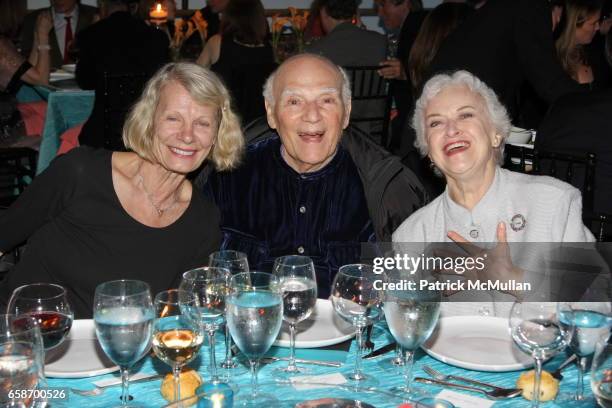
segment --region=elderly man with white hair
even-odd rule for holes
[[[270,270],[275,258],[282,255],[301,254],[313,258],[316,269],[320,297],[328,297],[333,276],[341,265],[358,262],[361,257],[360,243],[376,240],[390,240],[392,231],[406,218],[426,201],[424,190],[415,176],[394,157],[378,147],[357,130],[348,130],[351,102],[349,81],[343,70],[325,58],[311,54],[302,54],[286,60],[269,78],[264,89],[265,104],[270,132],[250,142],[245,159],[240,167],[230,172],[212,173],[205,181],[201,174],[200,183],[205,183],[203,190],[214,199],[221,211],[221,226],[224,236],[222,248],[243,251],[248,255],[251,269]]]

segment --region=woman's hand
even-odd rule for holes
[[[401,62],[398,59],[394,58],[383,61],[378,64],[382,67],[378,71],[379,75],[387,79],[394,79],[405,80],[407,79],[405,71]]]
[[[499,222],[496,233],[498,243],[493,249],[483,249],[469,241],[455,231],[449,231],[447,235],[450,239],[456,243],[472,257],[476,257],[483,258],[484,268],[480,269],[476,268],[472,268],[466,271],[463,275],[469,280],[473,280],[488,281],[486,280],[505,282],[514,280],[521,281],[524,275],[524,271],[513,265],[511,257],[510,250],[507,240],[506,226],[504,222]],[[518,296],[518,293],[510,292],[506,292],[514,296]]]

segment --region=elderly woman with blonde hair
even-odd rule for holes
[[[393,242],[464,242],[469,240],[479,242],[589,242],[595,239],[583,224],[581,196],[577,189],[554,178],[521,174],[500,168],[503,156],[504,144],[511,127],[507,112],[492,89],[467,71],[459,71],[451,75],[436,75],[427,82],[417,103],[412,123],[417,135],[415,144],[423,156],[428,156],[437,171],[446,179],[447,187],[443,194],[410,216],[393,234]]]
[[[194,190],[188,176],[209,159],[218,170],[230,169],[238,163],[244,144],[238,119],[232,110],[229,93],[215,74],[195,64],[179,63],[165,65],[150,80],[129,115],[123,131],[124,142],[131,152],[116,152],[79,148],[54,161],[0,218],[0,252],[4,252],[27,240],[27,249],[22,259],[0,285],[0,299],[8,299],[11,290],[20,285],[35,282],[54,282],[66,287],[77,318],[91,317],[94,289],[100,282],[116,279],[140,279],[149,283],[153,292],[178,286],[181,272],[207,262],[208,254],[218,249],[220,240],[219,213],[215,206]]]

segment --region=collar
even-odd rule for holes
[[[71,20],[71,24],[75,24],[75,22],[78,18],[79,12],[79,6],[77,3],[70,13],[56,13],[53,7],[50,7],[54,22],[56,21],[65,22],[64,18],[69,16],[72,17]]]
[[[329,34],[336,32],[343,31],[347,31],[351,30],[355,28],[356,28],[360,29],[357,27],[349,21],[343,21],[335,26]]]

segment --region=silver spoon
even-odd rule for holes
[[[430,385],[437,385],[446,387],[460,389],[480,393],[485,395],[492,399],[503,399],[516,397],[522,393],[522,389],[506,389],[502,388],[498,389],[486,390],[479,388],[433,379],[420,377],[416,377],[414,380],[418,382],[423,383]]]
[[[487,387],[493,389],[504,389],[506,388],[496,386],[491,384],[475,380],[469,378],[451,375],[447,375],[431,367],[424,365],[422,367],[425,372],[430,375],[437,380],[444,381],[454,380],[457,381],[482,387]]]

